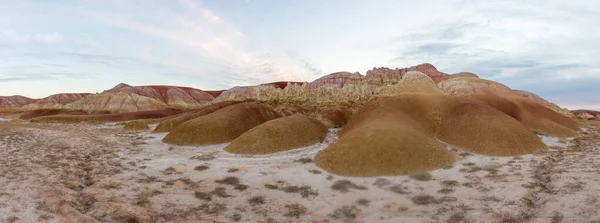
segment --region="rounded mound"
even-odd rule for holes
[[[438,87],[447,94],[454,95],[474,94],[491,93],[495,93],[508,95],[512,94],[512,89],[500,83],[475,77],[465,76],[461,76],[459,77],[449,78],[438,83]]]
[[[273,109],[254,102],[245,102],[228,106],[210,114],[186,121],[175,128],[163,139],[163,142],[171,144],[182,145],[210,145],[230,142],[241,135],[245,132],[265,122],[280,117]]]
[[[436,135],[439,139],[447,143],[472,152],[479,154],[495,156],[509,156],[529,154],[545,149],[546,145],[532,132],[525,126],[516,119],[482,102],[475,100],[456,97],[447,97],[442,106],[440,124],[437,128]]]
[[[125,124],[123,128],[123,130],[128,131],[142,131],[149,130],[149,127],[147,123],[142,121],[134,120],[135,121],[130,121]]]
[[[315,119],[299,114],[276,119],[264,123],[255,127],[241,135],[225,147],[225,151],[237,154],[268,154],[309,146],[321,142],[325,137],[327,133],[327,127]]]
[[[473,73],[469,72],[459,72],[461,73],[457,73],[450,76],[449,78],[464,77],[479,78],[479,76]]]
[[[384,95],[388,96],[400,94],[405,93],[415,93],[438,94],[443,94],[442,90],[438,88],[432,79],[424,73],[416,71],[409,71],[404,75],[398,84],[394,85],[389,85],[381,89],[380,95]]]
[[[507,114],[520,122],[528,128],[539,133],[559,137],[574,137],[579,136],[579,127],[576,121],[557,112],[543,105],[528,99],[516,96],[501,96],[490,94],[479,94],[475,95],[465,96],[485,103]]]
[[[316,164],[329,172],[346,176],[368,176],[399,175],[418,170],[428,170],[437,169],[443,166],[452,164],[455,160],[454,154],[443,147],[432,135],[433,126],[435,122],[435,108],[442,98],[436,95],[416,94],[404,94],[393,97],[382,98],[367,105],[351,117],[338,142],[319,152],[315,158]]]
[[[168,118],[159,122],[159,125],[155,128],[153,132],[157,133],[164,132],[168,132],[183,123],[189,120],[203,116],[211,113],[228,106],[239,103],[238,101],[225,101],[223,102],[219,102],[202,108],[181,114],[174,117]]]

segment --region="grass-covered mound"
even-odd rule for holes
[[[435,110],[442,96],[419,94],[405,94],[393,97],[382,98],[367,105],[352,116],[344,129],[338,142],[319,152],[315,158],[316,165],[332,173],[347,176],[373,176],[406,174],[416,170],[428,170],[437,169],[443,166],[452,164],[455,160],[454,154],[442,146],[432,135],[436,120]]]
[[[251,129],[232,141],[229,145],[225,147],[225,151],[237,154],[267,154],[304,147],[312,145],[323,141],[327,133],[327,127],[317,120],[300,114],[288,116],[276,119],[266,122]]]
[[[568,117],[558,113],[540,104],[522,97],[512,96],[502,96],[491,94],[478,94],[465,96],[466,97],[481,101],[511,116],[533,131],[543,134],[559,137],[575,137],[579,135],[579,127],[576,121]]]
[[[175,128],[163,139],[163,142],[171,144],[182,145],[209,145],[230,142],[245,132],[265,122],[280,117],[273,109],[254,102],[245,102],[228,106],[210,114],[186,121]]]
[[[509,156],[529,154],[545,149],[546,145],[532,132],[524,125],[516,119],[480,101],[458,97],[447,96],[443,102],[441,108],[439,126],[436,127],[436,134],[437,138],[449,144],[459,147],[459,148],[479,154],[495,156]]]
[[[159,122],[159,125],[155,128],[153,132],[157,133],[162,132],[168,132],[183,123],[189,120],[203,116],[211,113],[228,106],[239,103],[239,101],[223,101],[225,102],[220,102],[210,105],[206,106],[202,108],[183,113],[166,119]]]
[[[124,124],[123,130],[128,131],[136,132],[139,131],[144,131],[149,130],[149,127],[147,123],[143,121],[133,120],[135,121],[130,121]]]
[[[317,154],[315,161],[318,166],[332,173],[349,176],[372,176],[405,174],[412,171],[436,169],[446,164],[451,164],[454,160],[453,154],[443,147],[440,140],[464,150],[479,154],[498,156],[508,156],[529,154],[546,149],[546,145],[530,130],[529,125],[541,125],[536,123],[545,119],[544,123],[553,123],[566,128],[576,127],[569,123],[568,118],[540,105],[522,102],[517,99],[491,96],[453,96],[440,94],[408,93],[401,93],[391,97],[382,97],[366,105],[351,117],[345,128],[341,131],[339,141]]]

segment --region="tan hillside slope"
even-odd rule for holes
[[[172,130],[162,141],[166,143],[180,145],[210,145],[230,142],[252,128],[265,122],[279,117],[279,114],[272,109],[263,105],[253,102],[245,102],[225,107],[215,112],[184,122]]]
[[[267,154],[309,146],[322,141],[325,137],[327,133],[327,127],[317,120],[300,114],[297,114],[268,121],[253,128],[238,137],[225,147],[225,151],[238,154]]]

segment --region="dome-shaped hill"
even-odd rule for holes
[[[401,79],[398,84],[385,86],[380,91],[380,95],[388,96],[400,94],[405,93],[415,93],[438,94],[443,94],[442,90],[438,88],[434,82],[430,77],[423,73],[418,71],[408,71]]]
[[[529,154],[542,150],[546,148],[545,144],[530,130],[516,119],[505,113],[480,101],[459,97],[447,97],[442,101],[439,126],[436,127],[436,134],[437,138],[447,143],[472,152],[479,154],[495,156],[509,156]]]
[[[437,169],[453,163],[455,159],[454,155],[433,138],[432,132],[435,122],[433,110],[439,102],[440,96],[418,94],[403,94],[392,97],[382,98],[367,105],[350,118],[348,124],[341,133],[340,139],[335,143],[317,154],[315,161],[318,166],[332,173],[347,176],[374,176],[407,174],[412,171]],[[418,102],[415,106],[406,106]]]
[[[441,144],[438,139],[460,149],[479,154],[497,156],[509,156],[529,154],[545,149],[546,145],[528,127],[535,129],[543,128],[550,133],[560,135],[564,129],[572,130],[575,126],[565,117],[535,103],[523,104],[522,99],[498,98],[494,100],[465,95],[451,96],[440,94],[404,93],[389,97],[382,97],[366,105],[353,115],[341,133],[339,141],[318,153],[315,160],[318,166],[332,173],[349,176],[372,176],[405,174],[411,171],[435,169],[453,162],[454,158]]]
[[[228,106],[217,111],[185,122],[173,129],[162,141],[166,143],[180,145],[210,145],[230,142],[245,132],[265,122],[280,117],[273,109],[254,102],[245,102]]]
[[[449,78],[438,83],[438,87],[447,94],[451,95],[474,94],[482,94],[487,93],[504,94],[508,95],[512,93],[512,89],[500,83],[475,77],[468,75],[456,76],[458,77]]]
[[[228,106],[235,104],[240,103],[239,101],[223,101],[225,102],[220,102],[197,109],[189,111],[160,121],[158,126],[154,130],[155,133],[162,132],[168,132],[183,123],[189,120],[203,116],[211,113],[221,109]]]
[[[309,146],[322,141],[325,137],[327,133],[327,127],[317,120],[300,114],[289,116],[268,121],[251,129],[238,137],[225,147],[225,151],[238,154],[267,154]]]

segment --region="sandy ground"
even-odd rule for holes
[[[416,173],[411,176],[396,176],[369,178],[350,178],[332,175],[315,166],[312,159],[317,152],[336,140],[337,129],[332,129],[325,142],[309,147],[267,156],[242,156],[225,153],[222,149],[225,145],[198,147],[171,146],[160,142],[166,134],[136,133],[122,132],[121,127],[114,124],[95,126],[84,124],[72,125],[14,122],[4,119],[0,123],[0,222],[345,222],[600,222],[600,125],[585,124],[583,137],[568,139],[543,137],[544,142],[551,146],[550,150],[542,153],[516,157],[485,157],[455,150],[460,160],[453,167],[429,172]]]

